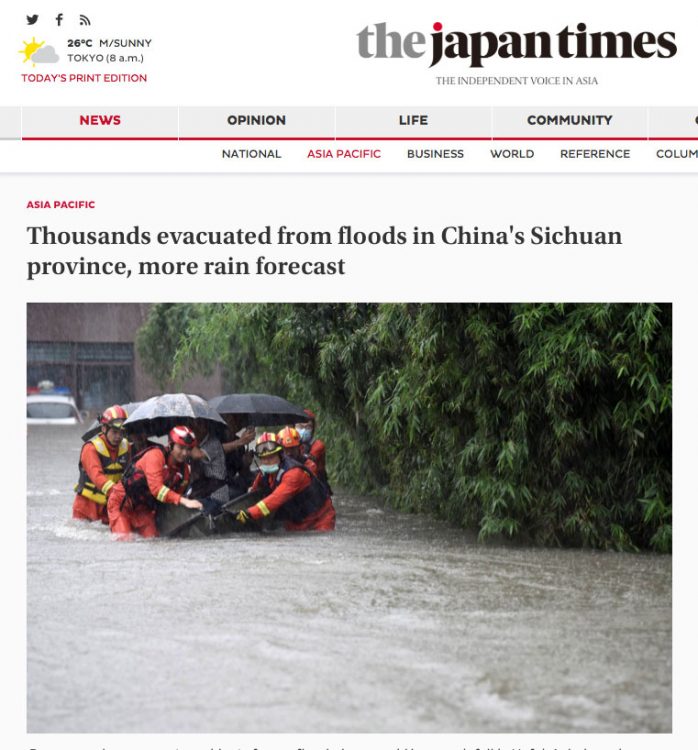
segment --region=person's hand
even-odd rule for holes
[[[204,497],[201,501],[203,507],[203,511],[206,515],[213,516],[220,514],[221,503],[215,499],[211,497]]]
[[[236,516],[236,521],[242,525],[244,525],[252,520],[250,514],[245,510],[240,510]]]
[[[235,440],[236,447],[243,447],[249,444],[255,438],[256,432],[255,428],[252,426],[248,426],[250,427],[246,427],[240,437]]]
[[[195,445],[191,450],[190,456],[192,460],[197,461],[209,461],[209,457],[205,451]]]
[[[200,501],[193,499],[182,497],[180,500],[180,504],[187,508],[196,510],[200,510],[204,507]]]

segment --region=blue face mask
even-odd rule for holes
[[[311,440],[312,436],[312,430],[306,428],[302,428],[298,430],[302,442],[307,443]]]
[[[271,474],[277,472],[279,469],[279,463],[275,464],[269,465],[264,464],[260,464],[259,467],[260,471],[265,474]]]

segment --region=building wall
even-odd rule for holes
[[[27,305],[27,342],[116,343],[120,344],[135,343],[136,332],[146,320],[150,304],[124,303],[31,303]],[[144,362],[135,350],[133,365],[133,398],[138,401],[160,393],[174,390],[198,394],[206,398],[221,394],[223,386],[222,376],[219,369],[211,377],[195,377],[178,384],[169,383],[164,389],[156,385],[153,379],[145,372]]]
[[[27,339],[34,341],[61,342],[107,342],[130,343],[134,341],[137,330],[144,323],[151,304],[106,303],[28,303],[27,308]]]

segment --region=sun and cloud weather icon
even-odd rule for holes
[[[50,45],[46,45],[44,41],[40,42],[35,41],[37,40],[33,36],[31,42],[23,41],[24,47],[19,53],[24,55],[23,63],[31,62],[33,67],[37,64],[56,63],[60,59],[54,47]]]

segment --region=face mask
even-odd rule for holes
[[[259,466],[260,471],[265,474],[271,474],[277,472],[279,469],[279,463],[271,465],[261,464]]]
[[[299,434],[302,442],[309,442],[312,436],[312,429],[304,428],[299,429]]]

